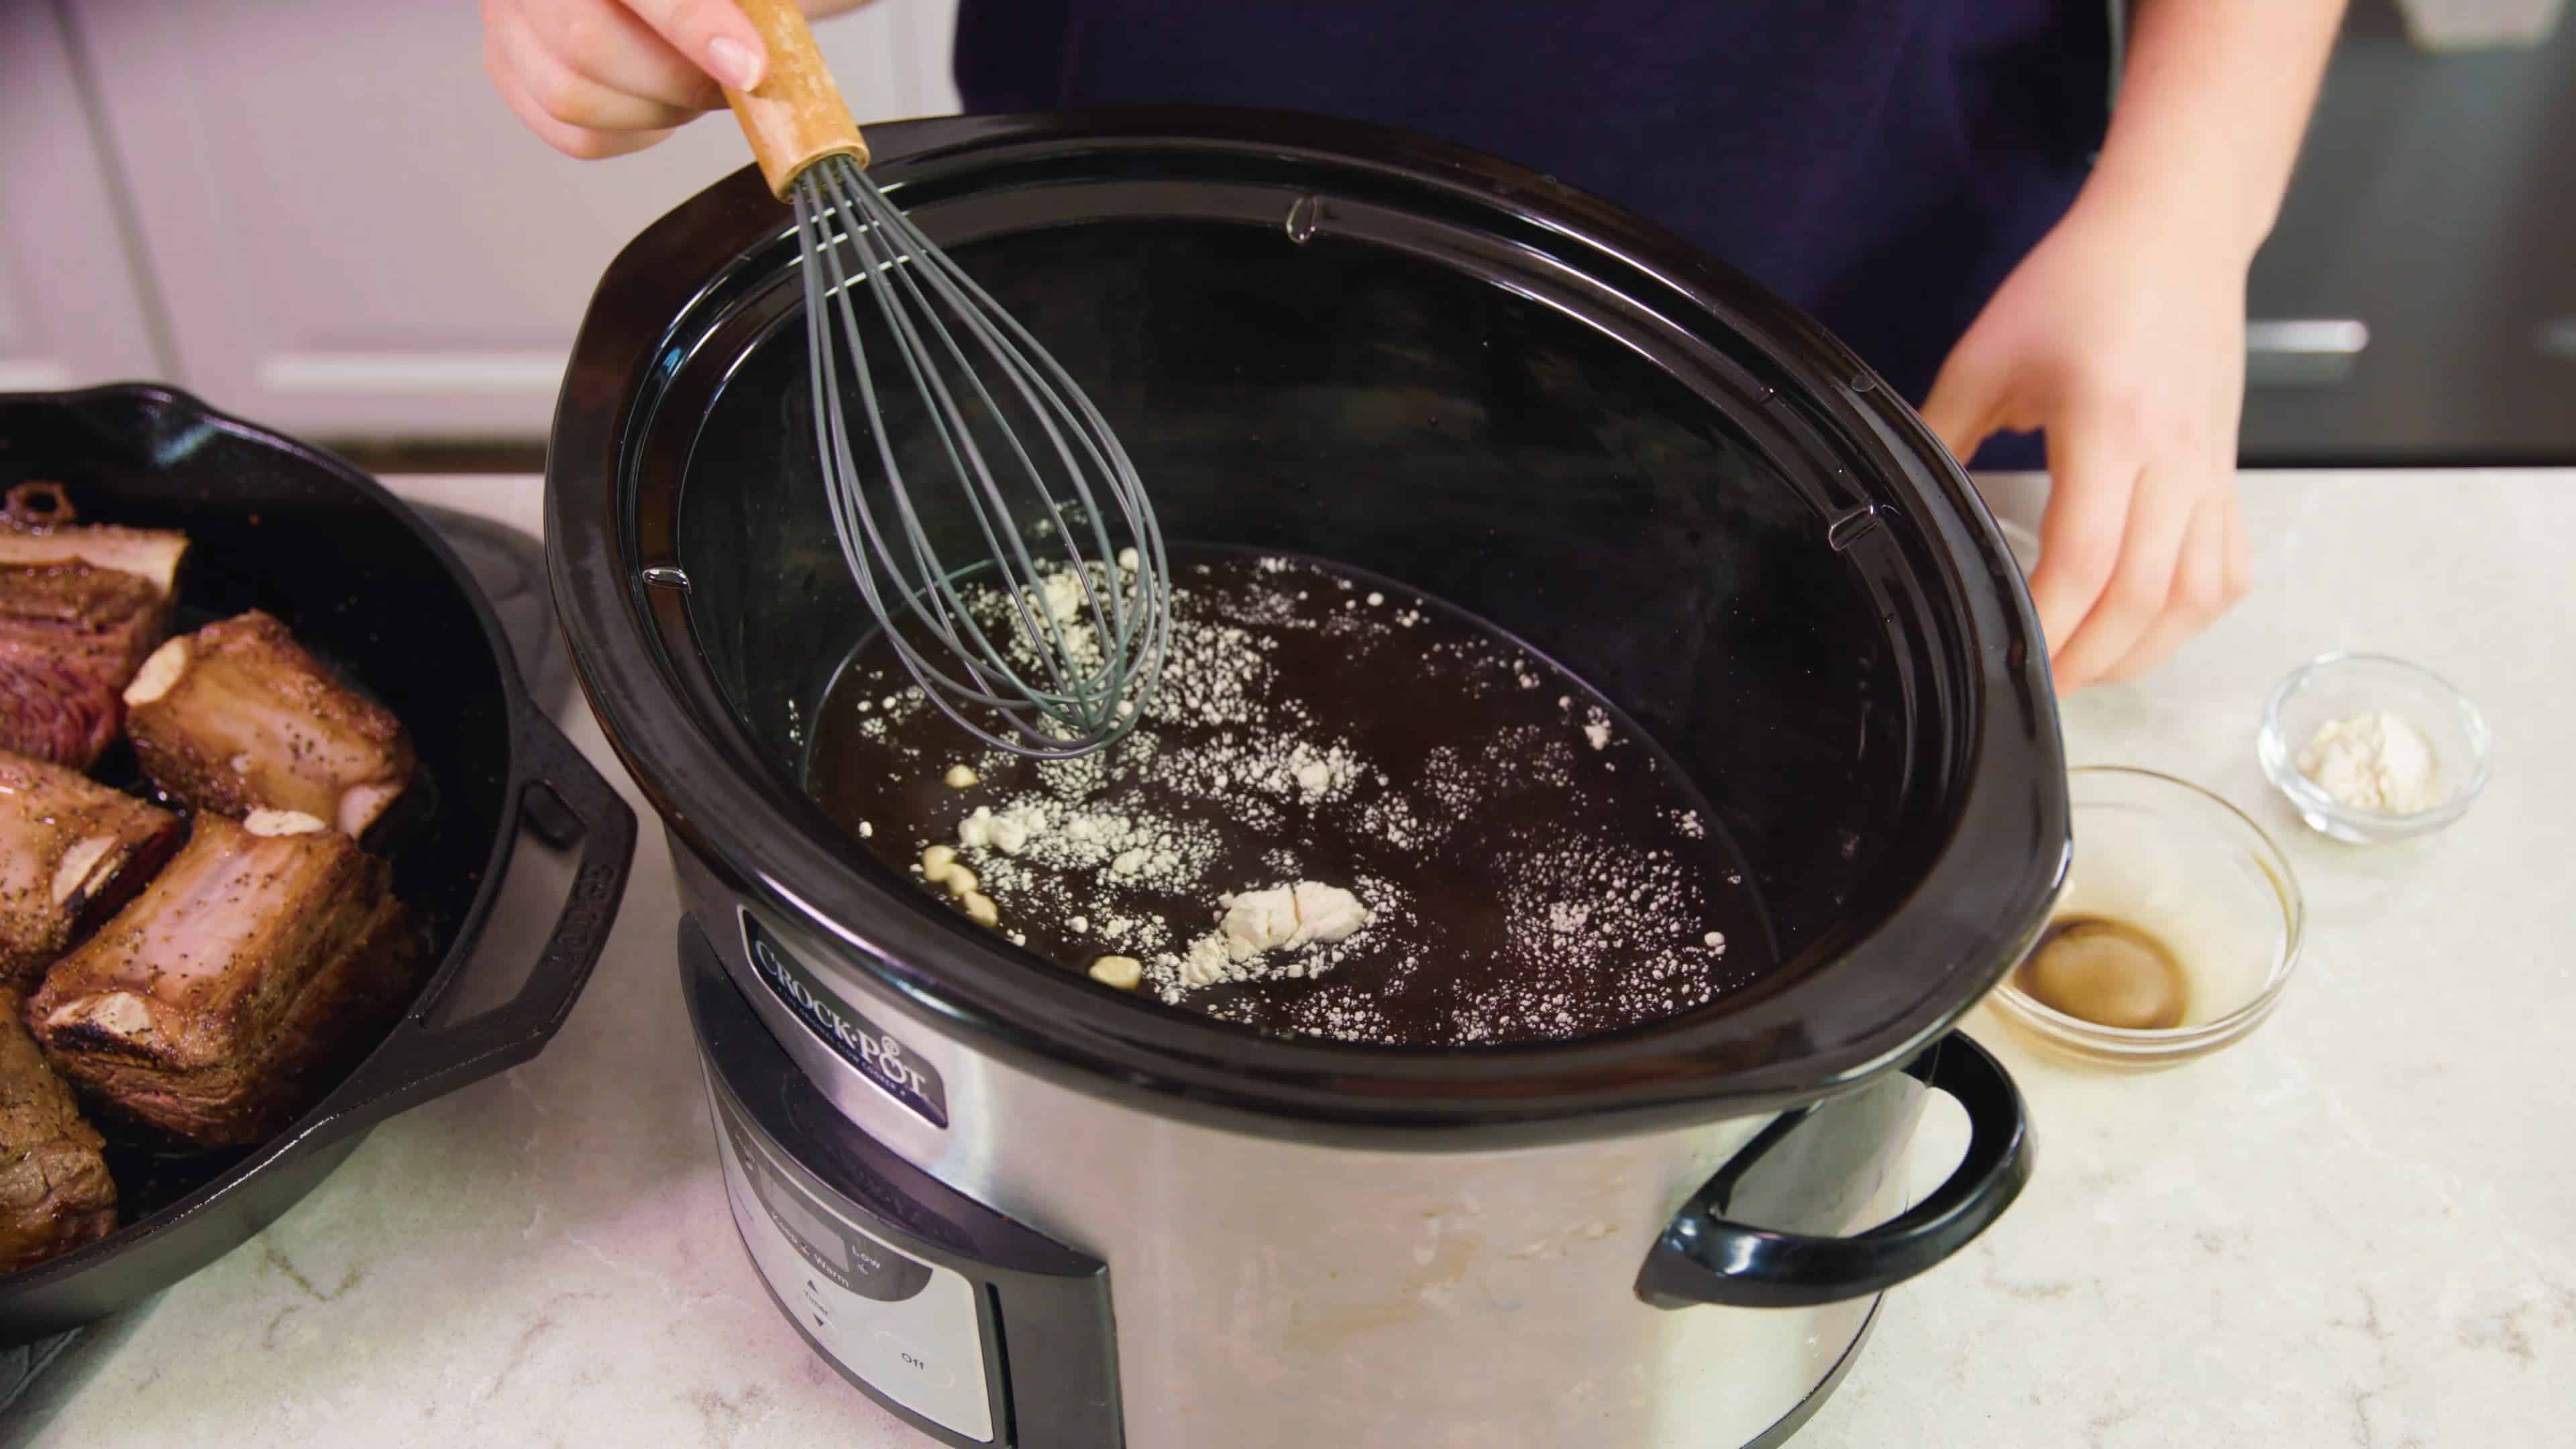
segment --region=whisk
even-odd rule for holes
[[[907,671],[938,709],[982,741],[1026,756],[1061,759],[1097,750],[1131,731],[1151,703],[1169,641],[1169,568],[1158,524],[1135,468],[1099,411],[1053,357],[915,225],[868,175],[869,152],[794,0],[737,0],[768,45],[769,69],[754,92],[725,91],[773,193],[792,204],[804,251],[801,264],[818,452],[838,543],[863,597]],[[879,371],[913,392],[982,547],[961,562],[940,557],[896,456]],[[851,436],[853,402],[872,440],[883,487],[874,500]],[[873,367],[863,337],[862,312],[877,319],[900,366]],[[1007,603],[988,624],[969,609],[968,589]]]

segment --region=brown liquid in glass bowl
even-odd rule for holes
[[[2161,940],[2131,924],[2106,917],[2077,915],[2054,920],[2014,974],[2014,986],[2044,1006],[2095,1025],[2132,1030],[2160,1030],[2181,1026],[2189,1001],[2189,980],[2176,956]]]

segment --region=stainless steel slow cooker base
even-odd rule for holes
[[[694,919],[683,925],[679,956],[733,1215],[755,1271],[810,1346],[856,1387],[936,1442],[1106,1449],[1119,1445],[1378,1446],[1533,1444],[1778,1445],[1802,1425],[1849,1370],[1877,1314],[1878,1296],[1800,1311],[1699,1309],[1665,1314],[1631,1300],[1622,1314],[1581,1324],[1580,1340],[1523,1320],[1537,1308],[1508,1301],[1514,1279],[1579,1275],[1616,1281],[1586,1258],[1643,1252],[1655,1228],[1587,1220],[1575,1229],[1475,1198],[1475,1183],[1519,1175],[1527,1164],[1440,1157],[1457,1190],[1397,1201],[1419,1184],[1383,1181],[1384,1154],[1350,1153],[1280,1164],[1293,1181],[1234,1180],[1225,1192],[1239,1210],[1318,1197],[1343,1204],[1304,1235],[1236,1236],[1230,1216],[1192,1218],[1187,1204],[1152,1198],[1163,1179],[1132,1171],[1114,1147],[1069,1166],[1004,1102],[972,1134],[1031,1166],[1069,1207],[1086,1198],[1125,1204],[1083,1238],[1108,1245],[1100,1258],[1064,1245],[1045,1216],[1005,1217],[914,1166],[868,1129],[902,1130],[910,1110],[841,1065],[813,1078],[763,1017],[786,1016],[767,983],[737,984]],[[1412,1270],[1342,1293],[1302,1261],[1365,1262],[1351,1232],[1366,1223]],[[1155,1279],[1217,1271],[1242,1288],[1230,1295],[1157,1294]],[[1533,1420],[1529,1394],[1490,1394],[1487,1373],[1544,1376],[1548,1417]],[[1128,1343],[1200,1345],[1175,1363],[1118,1359],[1119,1325]],[[1463,1360],[1456,1345],[1480,1338],[1515,1365]],[[1891,1208],[1903,1184],[1890,1172],[1869,1206]],[[1671,1152],[1671,1143],[1643,1142],[1640,1157]],[[1680,1360],[1705,1355],[1696,1372],[1674,1372]],[[1177,1372],[1191,1387],[1153,1382]],[[1487,1326],[1461,1339],[1468,1318]]]

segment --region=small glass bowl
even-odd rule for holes
[[[2257,753],[2264,772],[2309,827],[2332,838],[2354,844],[2382,843],[2423,835],[2450,825],[2466,814],[2489,780],[2493,736],[2481,713],[2469,699],[2432,672],[2387,656],[2335,652],[2321,657],[2291,673],[2269,696],[2257,735]],[[2391,712],[2425,733],[2447,793],[2441,804],[2420,812],[2392,815],[2344,806],[2298,769],[2295,756],[2322,724],[2380,710]]]
[[[2091,916],[2121,922],[2162,940],[2182,967],[2187,986],[2183,1023],[2169,1028],[2144,1029],[2103,1026],[2049,1007],[2018,987],[2019,963],[1988,999],[1998,1014],[2053,1054],[2089,1066],[2131,1071],[2157,1070],[2204,1056],[2246,1037],[2272,1013],[2299,960],[2304,938],[2304,903],[2290,864],[2266,832],[2228,802],[2185,781],[2150,771],[2120,767],[2087,767],[2070,771],[2074,835],[2073,869],[2053,911],[2052,922]]]

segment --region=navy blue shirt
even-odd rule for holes
[[[2109,0],[1605,0],[1593,5],[1493,0],[961,0],[955,73],[969,111],[997,112],[1140,103],[1243,105],[1327,113],[1414,130],[1516,162],[1628,207],[1687,237],[1817,316],[1905,395],[1920,404],[1942,359],[2008,271],[2067,209],[2107,124],[2112,48]],[[1985,465],[2027,465],[2029,448],[2006,446],[1980,456]]]

